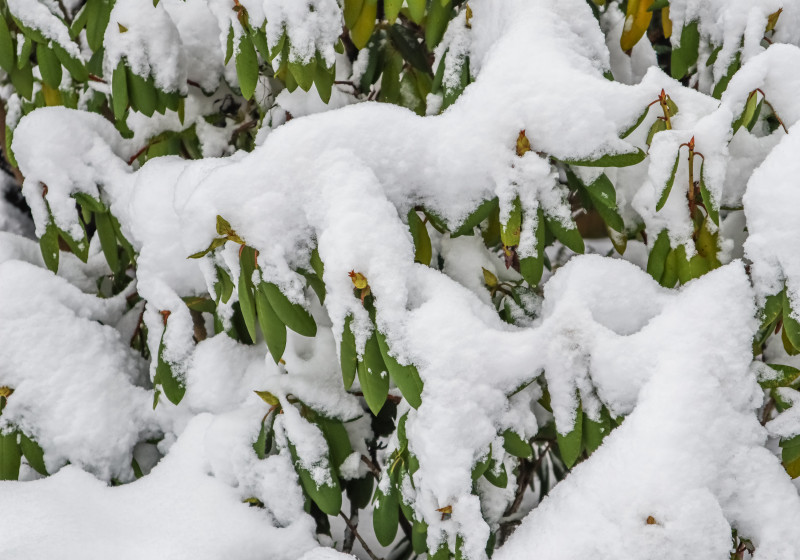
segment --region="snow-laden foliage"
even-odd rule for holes
[[[4,179],[0,215],[0,479],[0,551],[10,558],[295,558],[377,557],[585,559],[752,558],[767,560],[800,557],[800,497],[791,479],[800,476],[800,369],[800,265],[794,179],[800,115],[800,3],[793,1],[379,0],[8,0],[0,4],[0,62],[6,130],[6,168],[21,184],[33,224],[13,205],[14,179]]]

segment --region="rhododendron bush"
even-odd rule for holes
[[[0,97],[5,116],[0,237],[0,550],[2,558],[387,559],[787,559],[800,557],[800,398],[800,188],[800,0],[2,0],[0,4]]]

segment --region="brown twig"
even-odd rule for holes
[[[381,472],[379,468],[366,456],[362,454],[361,456],[361,460],[368,468],[375,478],[377,480],[379,480],[381,476]]]
[[[372,560],[383,560],[383,559],[375,555],[364,540],[359,534],[355,525],[352,524],[349,518],[345,515],[343,511],[340,511],[339,514],[344,520],[348,528],[361,544],[364,549]]]

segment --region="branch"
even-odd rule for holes
[[[371,550],[367,544],[359,534],[355,525],[352,524],[349,518],[345,515],[343,511],[340,511],[339,514],[344,520],[348,528],[355,536],[361,544],[364,549],[372,560],[383,560],[383,559],[375,555]]]

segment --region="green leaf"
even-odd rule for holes
[[[396,24],[391,26],[387,29],[389,37],[393,46],[400,52],[404,60],[421,72],[428,74],[431,70],[427,55],[423,44],[419,42],[416,37],[410,29],[400,24]]]
[[[159,345],[156,372],[154,382],[156,385],[160,385],[164,393],[171,402],[176,405],[181,401],[185,393],[185,384],[175,376],[170,363],[164,359],[163,355],[165,347],[164,342],[164,334],[162,333],[161,341]]]
[[[426,0],[405,0],[408,7],[410,17],[413,22],[417,24],[421,23],[425,15],[426,4]]]
[[[403,0],[384,0],[384,15],[390,24],[394,24],[395,21],[403,4]]]
[[[264,290],[265,283],[261,283],[255,291],[255,300],[258,322],[265,339],[269,352],[276,364],[280,361],[285,350],[286,342],[286,326],[280,319],[272,307]]]
[[[589,418],[588,415],[583,414],[583,442],[588,454],[591,455],[601,444],[603,440],[610,432],[612,428],[611,418],[607,410],[604,407],[601,412],[601,417],[599,421],[595,421]]]
[[[358,20],[363,8],[364,0],[344,0],[343,13],[345,24],[349,29],[353,28]]]
[[[426,523],[422,521],[418,521],[414,520],[413,522],[411,536],[412,544],[412,548],[415,554],[421,554],[427,552],[427,531],[428,527]]]
[[[655,134],[661,131],[667,130],[666,122],[660,118],[659,118],[651,125],[646,142],[648,146],[652,144],[652,141]]]
[[[571,431],[563,436],[560,431],[557,431],[557,440],[560,453],[563,460],[567,468],[571,468],[577,461],[580,456],[582,448],[583,412],[579,404],[576,413],[576,419]]]
[[[356,345],[356,341],[351,327],[353,316],[349,314],[345,320],[340,349],[340,364],[343,378],[344,388],[349,389],[352,385],[356,374],[356,370],[358,366]]]
[[[669,0],[654,0],[650,7],[649,6],[648,11],[654,12],[661,9],[669,7]]]
[[[365,0],[357,20],[352,26],[349,26],[351,39],[356,48],[362,49],[367,45],[375,27],[378,5],[377,0]]]
[[[768,366],[778,374],[772,379],[759,380],[760,386],[765,389],[770,389],[780,387],[787,387],[789,386],[800,377],[800,369],[791,366],[780,364],[765,364]]]
[[[11,73],[13,68],[15,68],[14,60],[15,52],[13,41],[10,31],[4,17],[0,16],[0,67],[8,73]]]
[[[788,290],[784,290],[783,305],[783,329],[791,345],[796,349],[800,349],[800,323],[796,319],[792,317],[792,309],[790,299],[788,295]]]
[[[725,75],[716,85],[712,93],[712,96],[717,99],[721,99],[722,95],[727,88],[728,84],[735,73],[737,72],[741,65],[741,56],[738,51],[729,65]]]
[[[535,234],[536,243],[535,252],[535,256],[522,257],[520,260],[520,273],[529,285],[534,286],[538,284],[542,277],[544,266],[544,253],[546,238],[546,226],[544,213],[540,206],[537,210],[537,222]]]
[[[650,107],[648,105],[633,124],[627,129],[623,133],[623,134],[619,137],[623,139],[627,137],[631,134],[638,128],[648,115]]]
[[[58,230],[54,223],[49,222],[46,227],[46,231],[41,237],[39,241],[41,253],[45,264],[48,269],[54,273],[58,272],[59,259]]]
[[[314,79],[314,83],[322,101],[327,104],[330,100],[332,94],[332,90],[335,79],[335,64],[328,69],[325,65],[324,59],[318,55],[316,59]]]
[[[327,418],[321,416],[317,416],[316,423],[322,431],[328,445],[329,453],[329,459],[334,472],[338,476],[339,467],[353,452],[347,431],[341,421]]]
[[[54,89],[58,89],[61,83],[62,75],[62,66],[54,52],[45,45],[37,42],[36,51],[37,60],[42,78],[45,84]]]
[[[305,491],[309,496],[326,515],[338,516],[342,502],[341,489],[337,478],[330,468],[330,464],[328,467],[331,483],[318,486],[311,475],[302,465],[298,458],[295,445],[290,440],[288,444],[295,469],[300,479],[301,485]]]
[[[390,546],[394,540],[396,535],[399,522],[399,505],[397,497],[393,489],[390,489],[388,494],[383,493],[380,486],[376,489],[373,504],[373,529],[379,543],[385,547]]]
[[[21,452],[19,444],[17,442],[17,434],[19,433],[15,430],[5,434],[0,434],[0,480],[18,480],[21,461]]]
[[[33,79],[32,68],[29,63],[25,63],[22,68],[13,68],[9,75],[14,89],[17,94],[26,99],[32,99],[33,93]]]
[[[584,242],[576,226],[573,221],[570,228],[566,228],[559,219],[545,216],[545,221],[548,228],[559,241],[567,247],[576,253],[582,254],[585,250]]]
[[[226,44],[226,53],[224,61],[224,64],[227,65],[233,55],[234,49],[234,31],[232,25],[229,29]]]
[[[280,290],[277,285],[269,282],[262,283],[262,288],[268,299],[270,304],[279,318],[286,326],[299,334],[308,337],[315,337],[317,330],[316,324],[310,313],[301,305],[290,301]]]
[[[240,38],[238,52],[236,56],[236,68],[240,89],[244,98],[248,100],[252,98],[257,85],[259,68],[258,59],[252,40],[249,35],[243,34]]]
[[[419,407],[421,403],[421,395],[423,388],[423,383],[416,368],[413,364],[407,365],[402,365],[390,354],[390,350],[386,341],[384,334],[376,330],[376,335],[382,358],[385,365],[388,369],[391,379],[400,390],[403,395],[410,405],[415,409]]]
[[[243,246],[240,256],[240,276],[238,286],[238,293],[240,306],[243,318],[249,335],[252,341],[256,341],[256,315],[254,291],[254,287],[252,279],[256,264],[255,263],[256,256],[255,251],[252,247]]]
[[[295,61],[289,61],[288,64],[289,71],[293,74],[298,85],[305,91],[309,91],[314,82],[316,71],[316,60],[312,58],[309,62]]]
[[[214,285],[214,289],[218,304],[221,300],[224,304],[229,300],[232,294],[234,285],[228,273],[222,268],[218,266],[215,266],[217,280]]]
[[[500,235],[502,244],[506,247],[513,247],[519,245],[521,233],[522,221],[522,209],[519,197],[516,197],[512,204],[508,219],[505,223],[501,224],[501,230]]]
[[[739,117],[733,124],[733,131],[734,133],[742,126],[749,128],[751,121],[755,121],[756,110],[759,106],[759,101],[756,89],[755,90],[749,94],[744,108],[741,115]]]
[[[20,432],[20,448],[22,453],[30,466],[40,474],[46,476],[49,474],[47,471],[44,461],[44,452],[37,442],[27,437],[24,433]]]
[[[97,212],[95,215],[95,223],[100,241],[102,250],[112,272],[119,272],[120,264],[116,237],[109,213],[105,212]]]
[[[110,13],[113,6],[113,0],[88,0],[86,5],[87,15],[86,25],[87,37],[87,41],[92,51],[98,51],[103,45],[103,39],[110,17]]]
[[[656,281],[660,281],[664,274],[666,265],[666,261],[670,251],[670,243],[667,230],[662,230],[654,242],[648,256],[647,271]]]
[[[253,448],[257,456],[260,460],[265,458],[268,451],[266,448],[267,433],[270,428],[266,424],[270,421],[266,417],[262,420],[259,433],[257,438],[253,445]],[[274,415],[270,415],[274,420]]]
[[[678,280],[678,271],[677,254],[676,250],[670,250],[665,261],[663,277],[658,282],[663,286],[669,288],[673,288]]]
[[[83,192],[74,192],[71,196],[85,209],[91,212],[107,212],[108,208],[99,200],[88,194]]]
[[[704,161],[700,168],[700,190],[704,205],[709,216],[715,225],[719,226],[719,210],[712,200],[705,181],[704,178]]]
[[[484,472],[484,476],[490,483],[499,488],[506,488],[508,484],[508,475],[504,464],[500,463],[499,469],[497,468],[495,460],[494,462],[493,460],[488,469]],[[500,472],[495,473],[498,470]]]
[[[794,479],[800,477],[800,434],[791,438],[781,440],[780,445],[782,449],[782,462],[788,474]]]
[[[588,194],[596,209],[607,225],[617,232],[625,232],[625,227],[624,222],[617,211],[616,202],[616,194],[614,186],[605,174],[601,174],[593,183],[586,188]]]
[[[520,435],[508,428],[503,434],[504,448],[510,455],[526,459],[532,457],[533,451],[530,443],[522,439]]]
[[[30,56],[32,52],[33,48],[33,42],[31,38],[26,34],[22,39],[22,45],[19,49],[17,57],[17,68],[22,69],[30,66]]]
[[[365,509],[369,504],[373,494],[374,478],[370,473],[362,478],[351,480],[345,482],[347,497],[354,506],[359,509]]]
[[[88,80],[88,72],[84,64],[78,59],[74,58],[62,47],[57,43],[52,43],[52,48],[57,58],[61,63],[69,72],[74,80],[80,82],[84,82]]]
[[[655,209],[658,211],[662,209],[665,204],[667,200],[674,182],[677,170],[679,165],[680,159],[680,149],[675,158],[674,164],[669,177],[663,189]]]
[[[605,167],[625,167],[634,165],[639,163],[645,159],[646,155],[641,149],[637,148],[632,152],[613,154],[606,154],[597,159],[590,160],[586,159],[581,160],[567,159],[561,160],[565,163],[580,166]]]
[[[271,60],[270,56],[270,52],[266,35],[264,28],[255,28],[251,30],[251,37],[254,47],[264,60]]]
[[[434,0],[430,3],[425,28],[425,41],[429,51],[433,51],[442,39],[450,19],[452,11],[452,0],[444,0],[444,2]]]
[[[415,249],[415,262],[429,266],[432,256],[432,252],[431,241],[427,229],[426,224],[421,220],[416,211],[412,208],[408,213],[407,218]]]
[[[690,68],[697,62],[698,56],[700,38],[697,21],[693,21],[683,27],[680,38],[680,46],[671,50],[671,73],[673,78],[679,80],[683,78],[688,73]]]
[[[375,330],[367,340],[362,361],[358,365],[358,376],[363,394],[368,406],[374,415],[377,416],[387,398],[389,387],[389,375],[383,361]]]
[[[157,93],[155,88],[151,81],[140,76],[134,73],[131,69],[126,67],[127,81],[129,100],[133,109],[149,117],[153,115],[155,111],[157,102]]]

